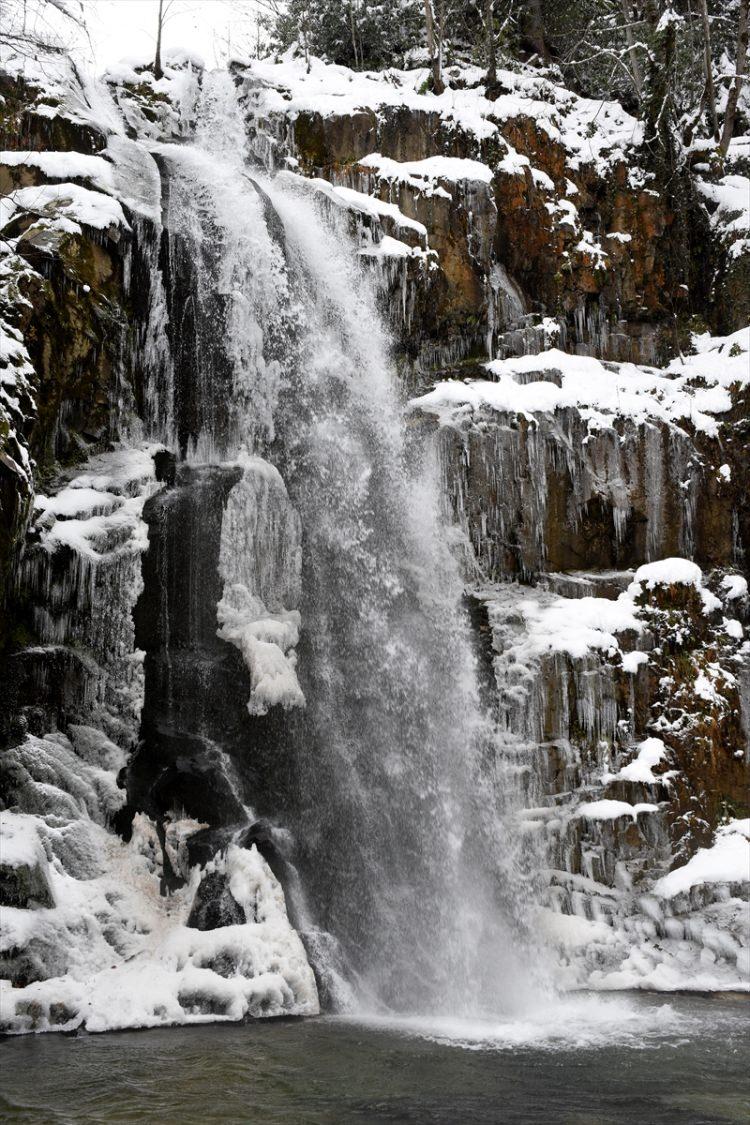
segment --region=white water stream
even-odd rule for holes
[[[243,503],[229,501],[222,541],[224,636],[243,651],[254,683],[252,708],[262,713],[264,701],[294,707],[306,699],[305,713],[293,721],[295,749],[291,804],[300,870],[316,922],[334,934],[359,981],[360,1000],[408,1011],[470,1016],[511,1010],[527,1002],[532,973],[522,948],[527,939],[517,834],[512,830],[513,776],[498,763],[494,730],[481,710],[461,576],[439,513],[436,466],[411,461],[386,335],[371,288],[345,231],[295,176],[250,179],[243,162],[244,128],[231,77],[218,73],[206,77],[200,101],[195,145],[162,149],[169,171],[169,223],[183,254],[196,264],[198,314],[191,339],[201,409],[183,432],[192,459],[244,461]],[[282,483],[269,489],[260,457],[279,468],[302,525],[302,594],[296,592],[300,550]]]

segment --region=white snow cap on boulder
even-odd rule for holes
[[[702,586],[702,572],[700,567],[691,561],[683,558],[668,558],[642,565],[635,571],[634,584],[645,587],[650,590],[659,585],[693,585],[699,590]]]
[[[703,586],[703,575],[700,567],[690,560],[674,557],[642,565],[636,570],[634,579],[627,590],[627,595],[634,600],[640,596],[644,590],[652,590],[659,586],[672,586],[677,585],[692,586],[699,592],[703,605],[703,614],[708,615],[722,608],[722,603],[712,592]]]

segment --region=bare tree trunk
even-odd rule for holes
[[[706,98],[711,124],[712,134],[715,141],[719,141],[719,127],[716,104],[715,88],[713,78],[710,26],[706,0],[700,0],[701,18],[703,30],[704,51],[705,87]]]
[[[548,65],[550,61],[550,53],[545,34],[545,26],[541,0],[528,0],[522,8],[525,14],[524,26],[526,38],[544,64]]]
[[[349,5],[350,27],[352,43],[354,55],[354,66],[358,69],[361,61],[358,55],[356,28],[356,20],[353,0],[350,0]]]
[[[484,7],[484,15],[486,42],[487,66],[486,86],[490,87],[496,85],[497,81],[496,58],[494,28],[494,0],[485,0]]]
[[[621,7],[625,21],[625,33],[630,61],[633,82],[639,101],[642,97],[643,89],[643,76],[632,27],[633,15],[630,6],[629,0],[620,0]]]
[[[442,77],[441,57],[436,40],[434,11],[433,9],[432,0],[424,0],[424,5],[428,52],[430,59],[433,81],[433,89],[436,94],[443,94],[445,87]]]
[[[748,16],[749,0],[740,0],[738,26],[738,33],[735,74],[734,81],[730,89],[724,119],[723,129],[719,147],[722,155],[726,157],[733,134],[738,100],[741,90],[746,67],[748,50]]]
[[[155,57],[154,62],[154,76],[157,80],[163,78],[163,72],[161,60],[161,55],[162,35],[164,14],[163,10],[164,4],[164,0],[159,0],[157,33]]]

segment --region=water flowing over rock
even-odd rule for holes
[[[346,1010],[488,1019],[544,1009],[566,988],[746,989],[750,972],[747,915],[748,611],[748,329],[686,335],[672,318],[686,288],[670,268],[670,215],[641,174],[636,123],[622,108],[504,72],[505,94],[487,99],[473,70],[448,99],[418,91],[405,71],[382,79],[290,58],[207,73],[188,57],[170,56],[158,84],[146,68],[112,70],[106,95],[53,58],[47,73],[5,76],[0,183],[11,201],[2,216],[0,454],[3,700],[0,709],[0,1024],[5,1031],[126,1027]]]

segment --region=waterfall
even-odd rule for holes
[[[170,333],[175,401],[155,413],[176,420],[177,442],[191,465],[233,463],[242,474],[227,498],[221,536],[218,635],[240,650],[250,673],[250,715],[284,712],[283,732],[273,740],[286,783],[272,820],[291,830],[295,841],[287,856],[298,869],[315,924],[334,936],[361,1003],[403,1011],[469,1015],[496,1013],[522,1003],[529,973],[516,951],[526,938],[519,839],[511,826],[516,787],[490,716],[482,708],[458,557],[440,514],[437,465],[408,440],[387,338],[372,289],[346,232],[296,176],[251,172],[244,166],[245,130],[231,77],[218,72],[206,77],[198,106],[195,144],[158,148],[168,185]]]

